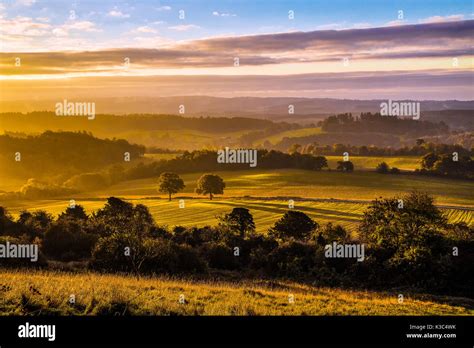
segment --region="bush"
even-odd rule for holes
[[[350,161],[338,161],[337,164],[338,164],[336,169],[337,171],[346,172],[353,172],[354,170],[354,166],[352,162]]]
[[[237,233],[243,238],[248,235],[252,235],[255,231],[255,224],[252,215],[247,208],[238,207],[237,208],[233,208],[232,212],[219,217],[219,226],[227,228],[232,232]]]
[[[5,208],[4,208],[0,206],[0,236],[5,235],[12,235],[10,236],[16,235],[16,229],[17,231],[16,225],[12,217]]]
[[[202,272],[206,269],[206,265],[199,257],[198,253],[193,249],[186,245],[178,245],[169,240],[146,238],[142,240],[138,239],[126,234],[114,234],[110,236],[100,238],[94,249],[92,258],[91,267],[97,269],[110,271],[129,272],[133,272],[137,276],[141,274],[165,273],[170,274],[196,272]],[[130,248],[130,253],[126,254],[127,247]]]
[[[90,258],[92,250],[97,240],[97,236],[84,232],[82,223],[69,219],[62,219],[52,225],[45,234],[42,244],[42,248],[46,255],[58,260],[69,261]]]
[[[381,162],[383,163],[378,164],[376,168],[376,172],[378,173],[385,174],[389,173],[390,168],[386,162]]]
[[[187,245],[178,245],[169,240],[151,239],[147,239],[145,242],[145,248],[148,250],[147,255],[148,255],[143,264],[142,271],[146,273],[166,274],[187,273],[195,273],[204,272],[206,269],[206,264],[200,258],[196,250]]]
[[[393,167],[390,169],[390,173],[393,174],[399,174],[400,172],[400,171],[397,167]]]
[[[299,211],[290,210],[285,213],[283,217],[275,223],[273,227],[269,230],[269,234],[271,237],[279,239],[283,241],[287,241],[292,239],[301,241],[308,240],[314,230],[318,228],[318,224],[309,217],[304,213]]]
[[[398,285],[417,286],[425,288],[438,288],[444,286],[453,260],[449,250],[449,241],[446,237],[446,221],[441,212],[433,203],[433,198],[423,193],[414,192],[399,199],[394,199],[375,200],[365,213],[359,228],[359,234],[367,248],[367,253],[374,262],[384,265],[384,269],[375,276],[374,281],[378,283],[383,282],[383,274],[390,275],[390,285]]]
[[[231,270],[237,269],[239,265],[238,260],[239,256],[234,256],[234,252],[233,248],[221,243],[206,243],[201,249],[200,253],[207,262],[209,267],[213,268]]]
[[[349,235],[342,225],[334,225],[331,223],[327,223],[325,227],[321,231],[318,238],[323,238],[323,240],[319,239],[317,243],[322,245],[327,244],[334,242],[343,243],[347,242],[349,239]]]
[[[318,249],[313,245],[295,241],[287,242],[281,245],[274,250],[272,252],[269,256],[269,263],[268,267],[272,274],[277,274],[281,276],[294,277],[307,277],[314,268],[315,264],[315,256]]]
[[[18,238],[7,236],[0,236],[0,243],[6,247],[7,241],[11,244],[37,244],[38,246],[38,251],[37,260],[33,262],[27,258],[0,258],[0,267],[15,268],[40,268],[47,267],[47,260],[43,253],[42,253],[37,240],[33,243],[27,238],[23,237],[22,238]]]

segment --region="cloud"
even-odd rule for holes
[[[172,8],[169,6],[162,6],[155,8],[157,11],[170,11]]]
[[[50,32],[51,25],[44,23],[36,21],[33,18],[21,16],[16,17],[11,19],[0,19],[0,34],[2,34],[3,38],[17,39],[21,39],[21,37],[35,37],[44,35],[48,35]]]
[[[181,25],[171,26],[167,28],[169,29],[179,31],[186,31],[194,29],[199,29],[200,27],[201,26],[190,24],[186,24],[188,25]]]
[[[434,16],[430,17],[420,20],[420,23],[439,23],[446,22],[459,21],[464,20],[464,15],[460,14],[455,14],[457,15],[441,16]]]
[[[224,12],[213,11],[212,14],[213,16],[228,17],[235,17],[238,15]]]
[[[36,0],[16,0],[15,5],[24,6],[28,7],[31,6],[36,3]]]
[[[249,53],[256,54],[279,52],[302,51],[306,50],[313,54],[317,53],[318,58],[337,53],[356,54],[360,52],[376,52],[380,49],[398,52],[402,49],[415,52],[428,48],[436,50],[459,46],[463,48],[470,47],[472,38],[474,34],[474,20],[469,21],[438,23],[359,29],[341,30],[337,31],[331,30],[304,32],[297,32],[229,37],[192,41],[189,46],[197,49],[212,51]]]
[[[406,25],[407,23],[407,21],[402,19],[398,19],[396,20],[390,21],[386,23],[386,26],[397,26]]]
[[[155,36],[136,36],[133,41],[126,41],[122,38],[114,43],[130,48],[103,49],[98,45],[94,51],[28,53],[31,70],[11,71],[12,74],[39,73],[45,69],[53,73],[61,73],[67,71],[94,71],[98,64],[106,70],[114,71],[115,67],[127,57],[144,69],[193,68],[228,68],[233,66],[233,57],[239,57],[241,66],[251,67],[272,66],[307,63],[316,64],[334,64],[340,62],[343,57],[350,57],[351,62],[366,61],[373,61],[374,71],[377,67],[377,60],[391,60],[395,66],[399,59],[423,59],[422,66],[426,66],[432,58],[445,58],[459,57],[462,62],[472,56],[472,38],[474,34],[474,20],[467,21],[434,23],[361,29],[339,30],[321,30],[306,32],[289,32],[285,33],[211,38],[177,43],[170,42],[163,38]],[[57,36],[66,36],[71,30],[84,31],[98,31],[94,23],[85,21],[67,23],[62,26],[53,28],[48,24],[35,22],[28,18],[23,17],[12,22],[0,19],[0,33],[14,40],[28,32],[31,36],[40,34],[32,30],[54,31]],[[136,28],[134,33],[155,34],[153,27],[144,26]],[[77,46],[84,50],[89,49],[82,44]],[[190,25],[184,25],[188,30]]]
[[[158,31],[148,26],[140,26],[132,31],[132,32],[137,33],[151,33],[156,34],[157,32]]]
[[[129,18],[130,16],[129,14],[125,14],[120,11],[116,9],[114,9],[108,12],[108,16],[116,18]]]
[[[343,98],[348,97],[358,99],[443,99],[472,100],[472,72],[451,69],[451,71],[395,72],[380,72],[376,74],[369,72],[347,73],[321,73],[275,76],[146,76],[120,76],[85,79],[36,80],[25,81],[2,81],[5,93],[2,100],[15,99],[22,94],[29,105],[32,101],[28,98],[33,92],[43,100],[47,98],[53,100],[61,96],[68,99],[77,98],[89,98],[114,97],[112,101],[119,113],[124,113],[123,102],[131,97],[136,101],[136,105],[147,105],[150,111],[142,112],[155,112],[166,105],[165,101],[156,98],[160,96],[205,95],[229,97],[243,96],[264,97],[272,96],[281,97],[293,97]],[[233,102],[246,108],[242,103],[250,103],[246,100],[226,100],[227,105]],[[182,97],[171,102],[174,108],[181,103]],[[197,97],[196,102],[203,101]]]
[[[320,25],[319,25],[315,28],[318,30],[333,30],[344,29],[344,25],[345,26],[348,24],[344,22],[345,23],[331,23]]]
[[[64,37],[69,35],[70,31],[93,32],[100,32],[101,30],[97,28],[95,24],[93,22],[89,21],[71,21],[73,22],[68,22],[64,24],[53,29],[52,31],[55,36],[60,36]]]

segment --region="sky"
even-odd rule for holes
[[[83,89],[89,86],[96,95],[114,94],[125,85],[130,96],[149,94],[151,84],[159,95],[196,94],[223,96],[241,96],[245,95],[274,96],[331,97],[366,99],[378,97],[473,100],[473,64],[474,10],[472,1],[415,1],[348,1],[336,0],[208,1],[199,0],[175,1],[132,1],[2,0],[0,4],[0,100],[18,99],[28,91],[28,86],[47,86],[51,94],[57,93],[54,86]]]

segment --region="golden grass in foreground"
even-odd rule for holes
[[[196,282],[163,278],[147,278],[139,280],[124,276],[91,274],[74,274],[51,272],[29,272],[0,270],[0,315],[43,315],[50,314],[73,315],[260,315],[473,315],[474,311],[458,305],[451,305],[434,302],[426,296],[419,296],[415,299],[406,294],[404,302],[400,305],[396,293],[391,294],[361,291],[351,291],[329,288],[318,288],[291,282],[277,281],[249,281],[240,283],[216,282]],[[452,303],[473,302],[467,299],[445,297],[442,301]],[[75,304],[69,304],[70,295],[75,295],[76,300]],[[185,303],[179,303],[180,295],[184,295]],[[289,302],[290,293],[294,296],[294,303]]]

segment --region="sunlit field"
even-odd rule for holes
[[[223,178],[226,185],[222,198],[251,196],[255,197],[272,197],[324,199],[357,200],[369,201],[381,196],[385,197],[401,195],[412,190],[420,190],[432,195],[436,198],[436,203],[442,205],[471,205],[474,200],[474,182],[463,180],[454,180],[443,178],[408,175],[385,175],[372,172],[360,172],[346,173],[321,171],[321,172],[285,169],[283,170],[257,170],[216,172]],[[157,179],[150,179],[127,181],[111,187],[91,193],[78,194],[78,198],[115,196],[135,198],[157,196]],[[196,181],[202,173],[181,175],[187,187],[178,196],[195,196]]]
[[[369,156],[351,156],[350,159],[354,165],[356,169],[375,169],[380,163],[384,162],[388,164],[390,168],[395,167],[401,170],[408,171],[412,171],[416,169],[420,168],[420,157],[408,156],[381,157]],[[324,156],[327,158],[329,167],[334,169],[337,165],[337,162],[342,160],[342,156]]]
[[[284,139],[282,138],[289,137],[300,137],[313,135],[322,133],[321,132],[321,128],[317,127],[313,128],[304,128],[286,131],[269,136],[258,141],[255,143],[262,144],[267,141],[274,145]]]
[[[287,201],[268,199],[269,200],[230,199],[216,198],[212,201],[204,198],[188,198],[184,197],[185,208],[179,209],[179,199],[174,199],[170,202],[166,199],[139,199],[135,198],[128,200],[135,204],[141,203],[147,206],[158,224],[171,227],[179,225],[187,227],[196,226],[200,227],[217,224],[217,216],[229,212],[236,207],[246,207],[254,217],[257,232],[264,233],[289,209]],[[342,225],[350,230],[354,230],[367,207],[367,203],[334,202],[326,201],[294,201],[294,208],[305,213],[321,225],[329,222]],[[21,210],[44,210],[56,216],[63,212],[70,202],[66,200],[41,200],[32,202],[16,202],[10,206],[9,211],[13,216],[17,216]],[[473,211],[456,209],[442,209],[451,223],[458,222],[464,222],[470,225],[474,225],[474,216]],[[91,213],[103,207],[106,202],[106,199],[80,199],[75,202],[83,206],[87,212]]]
[[[146,278],[138,279],[118,275],[76,274],[53,272],[30,272],[26,274],[21,272],[0,270],[2,298],[0,302],[0,312],[4,315],[207,315],[452,315],[473,315],[472,300],[447,296],[441,297],[405,294],[403,304],[398,301],[398,293],[340,290],[336,288],[313,287],[292,282],[259,280],[238,282],[220,282],[208,281],[204,282],[164,278]],[[75,295],[75,304],[69,303],[71,294]]]
[[[4,206],[15,216],[22,210],[45,210],[54,215],[61,213],[67,208],[70,199],[74,199],[90,213],[102,207],[109,196],[121,197],[147,206],[158,224],[171,226],[198,226],[213,225],[217,223],[216,216],[230,211],[236,207],[247,207],[254,217],[258,232],[264,232],[289,209],[289,199],[294,200],[294,209],[302,211],[322,225],[328,222],[340,224],[352,230],[355,228],[370,200],[380,197],[397,196],[415,189],[426,191],[433,195],[451,222],[464,222],[470,225],[474,224],[473,204],[474,197],[474,183],[466,181],[456,181],[448,179],[407,175],[385,175],[369,172],[340,173],[336,172],[318,172],[295,170],[218,172],[227,184],[223,195],[215,196],[212,201],[206,196],[198,196],[194,191],[199,174],[187,174],[182,176],[187,187],[169,202],[166,196],[157,193],[157,179],[148,179],[127,181],[99,191],[51,200],[32,200],[0,202]],[[185,207],[179,210],[179,199],[184,199]]]

